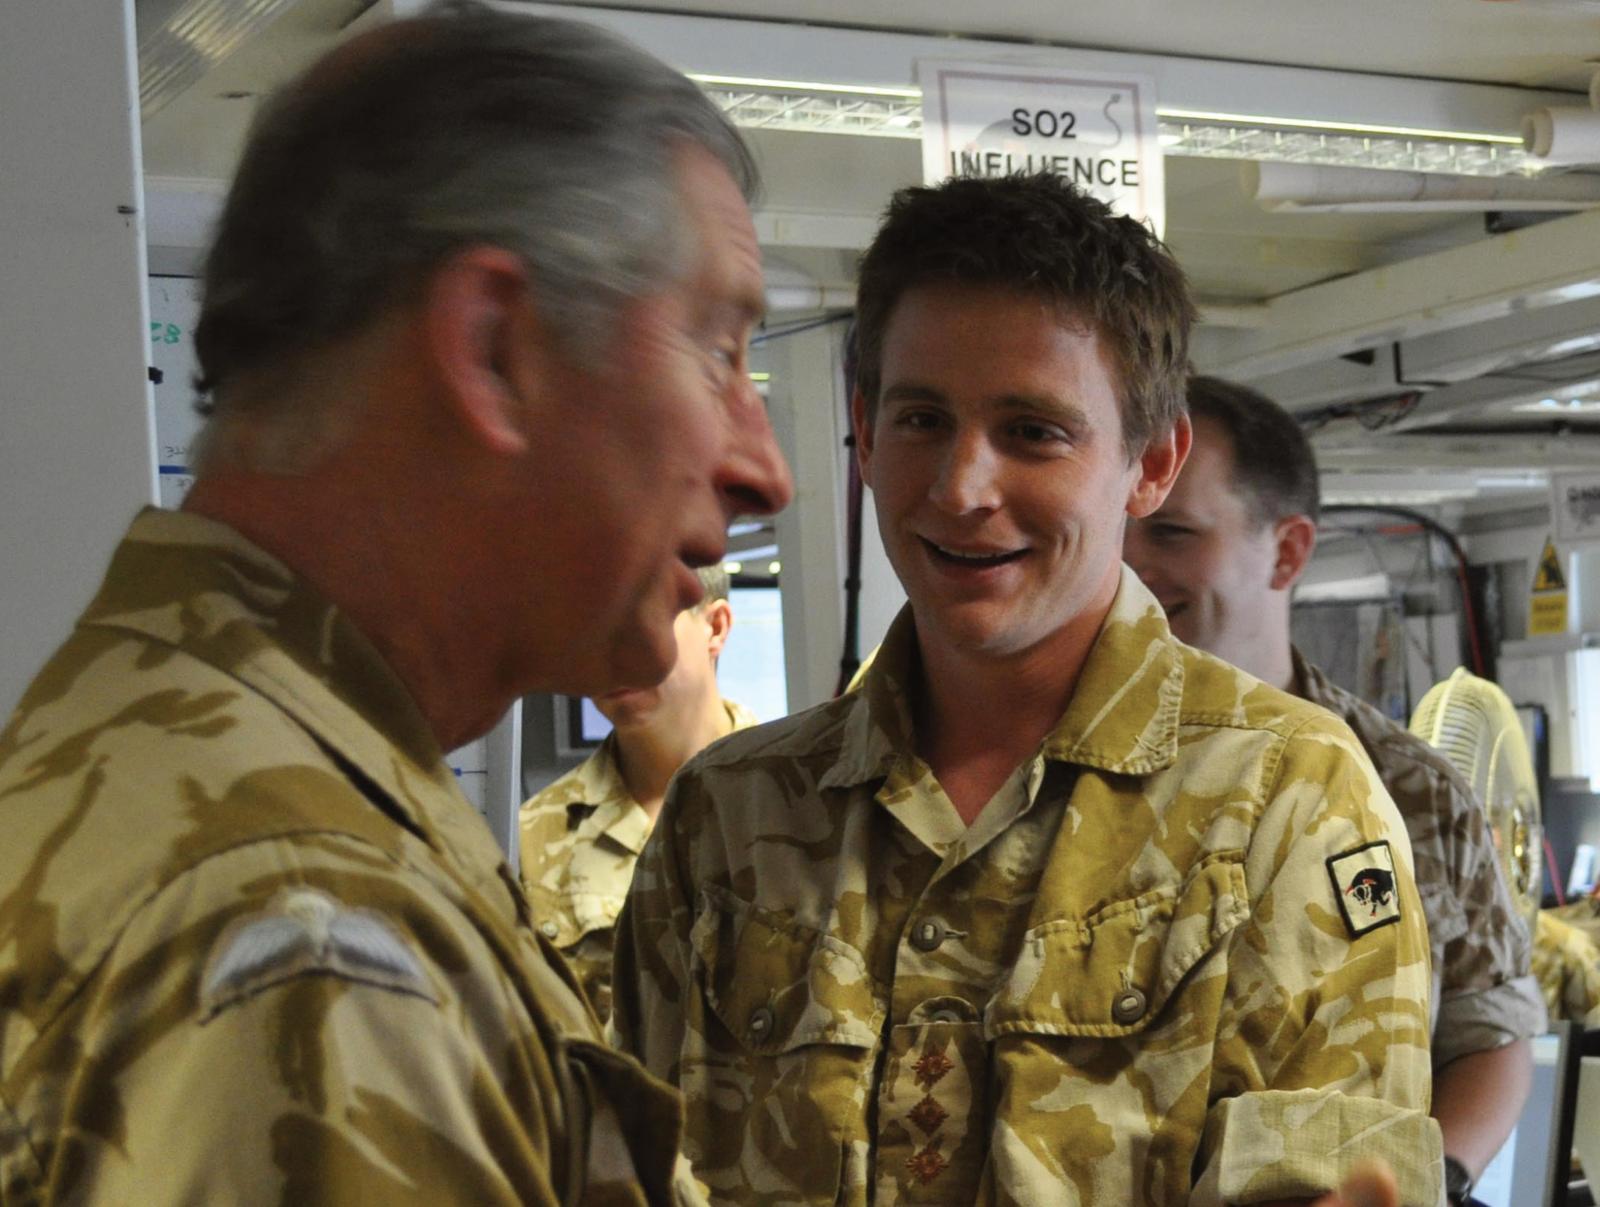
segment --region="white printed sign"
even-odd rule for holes
[[[153,386],[156,426],[160,505],[169,508],[178,508],[191,483],[190,447],[203,421],[195,409],[196,398],[193,383],[196,367],[192,338],[200,300],[199,281],[187,278],[154,277],[149,280],[150,342],[150,362],[160,376]]]
[[[1555,543],[1564,547],[1600,541],[1600,472],[1585,472],[1553,475],[1551,486],[1552,523]]]
[[[917,71],[923,93],[923,167],[925,183],[936,183],[954,175],[998,176],[1019,172],[1053,171],[1111,205],[1117,212],[1149,223],[1159,237],[1164,227],[1164,181],[1153,84],[1149,77],[1059,68],[949,60],[920,60]]]

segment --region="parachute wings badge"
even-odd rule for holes
[[[201,1017],[204,1022],[228,1006],[294,976],[319,974],[439,1000],[415,952],[383,919],[369,911],[348,908],[319,890],[298,886],[279,894],[264,911],[233,920],[215,943],[200,981]]]
[[[1380,927],[1400,920],[1401,912],[1392,853],[1388,841],[1376,841],[1332,857],[1326,861],[1336,898],[1351,937],[1356,938]]]

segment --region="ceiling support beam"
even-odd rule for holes
[[[1224,375],[1252,379],[1329,358],[1490,320],[1519,310],[1573,301],[1600,294],[1600,209],[1301,289],[1269,301],[1265,324],[1218,347],[1216,370]]]
[[[1327,445],[1315,441],[1317,463],[1324,472],[1361,472],[1406,473],[1422,485],[1428,476],[1418,469],[1425,466],[1427,471],[1456,469],[1500,473],[1588,469],[1600,465],[1600,435],[1567,434],[1560,436],[1503,435],[1487,432],[1480,436],[1368,436],[1365,442]]]

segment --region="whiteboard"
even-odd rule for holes
[[[192,337],[199,311],[200,281],[183,277],[151,277],[149,283],[150,362],[161,379],[152,383],[157,447],[159,502],[164,507],[177,508],[193,480],[190,464],[190,449],[203,421],[195,409],[197,398],[193,384],[197,368]]]

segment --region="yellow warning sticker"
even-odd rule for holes
[[[1554,543],[1547,538],[1536,571],[1532,587],[1532,592],[1565,591],[1567,584]]]
[[[1568,602],[1565,573],[1553,541],[1547,538],[1536,569],[1530,595],[1528,633],[1529,637],[1561,635],[1567,632]]]

